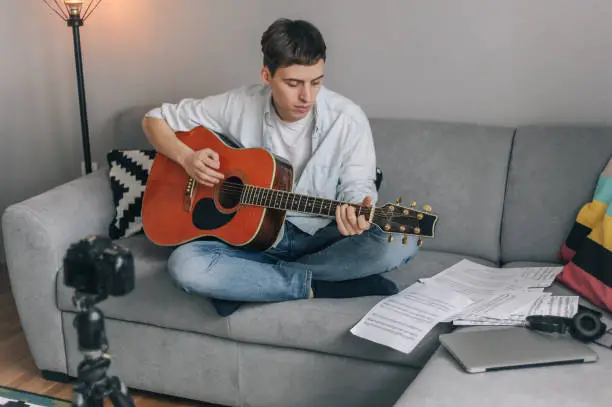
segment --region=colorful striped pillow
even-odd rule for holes
[[[561,249],[561,256],[565,264],[562,272],[558,276],[558,280],[599,307],[612,311],[612,158],[608,163],[598,180],[592,203],[585,204],[578,213],[576,220],[568,236]]]

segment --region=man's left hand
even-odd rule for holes
[[[338,229],[342,235],[346,236],[358,234],[361,234],[370,227],[370,222],[366,219],[366,215],[369,215],[369,211],[365,214],[361,214],[357,218],[355,208],[347,204],[337,206],[336,213],[336,220]],[[363,201],[361,206],[371,207],[371,197],[367,196]]]

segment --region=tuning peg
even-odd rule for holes
[[[432,211],[432,207],[429,205],[424,205],[423,208],[424,211],[429,213],[430,212]]]
[[[393,235],[391,234],[389,234],[388,241],[390,243],[391,243],[393,239]]]
[[[400,204],[402,200],[401,196],[398,196],[396,200],[396,204]]]
[[[416,204],[417,205],[415,201],[413,201],[410,203],[410,207],[414,208],[415,206],[416,208]]]
[[[423,239],[421,238],[419,238],[417,242],[418,247],[421,247],[423,244]]]
[[[421,231],[419,227],[415,227],[413,230],[414,233],[416,234],[420,234]]]
[[[402,244],[407,244],[408,238],[407,234],[406,236],[405,234],[404,237],[402,239]]]
[[[419,220],[423,220],[424,216],[422,213],[418,213],[417,215],[417,219]]]

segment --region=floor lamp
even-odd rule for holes
[[[79,29],[98,6],[102,0],[42,0],[45,4],[66,22],[72,28],[78,92],[80,112],[82,140],[84,153],[85,171],[87,174],[92,172],[92,166],[90,148],[86,103],[83,74],[82,60]]]

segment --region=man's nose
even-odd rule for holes
[[[307,103],[311,102],[311,100],[312,90],[311,90],[309,85],[304,85],[302,88],[302,93],[301,91],[300,97],[302,101]]]

